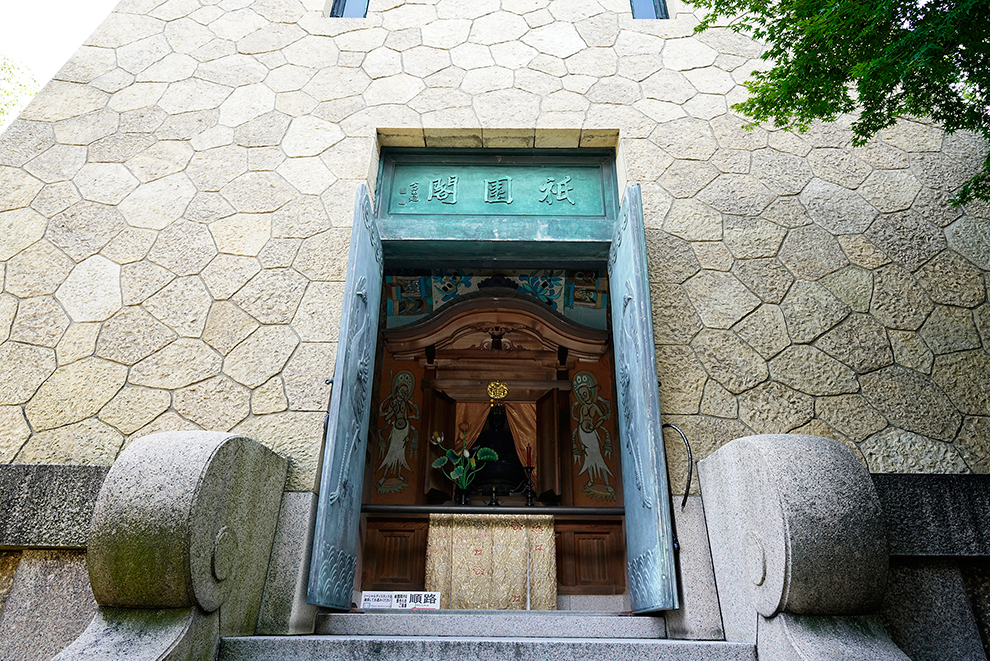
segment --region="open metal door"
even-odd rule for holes
[[[357,192],[347,271],[342,314],[320,480],[317,517],[308,589],[308,602],[322,606],[346,610],[350,608],[360,530],[360,514],[372,391],[372,372],[374,368],[383,275],[383,254],[367,188],[362,184]]]
[[[625,524],[629,583],[633,611],[640,613],[678,608],[677,588],[673,552],[671,517],[665,454],[662,434],[641,193],[638,185],[631,185],[626,190],[612,240],[608,263],[611,295],[612,331],[618,383],[619,430],[625,505]]]

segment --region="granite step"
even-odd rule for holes
[[[700,641],[675,641],[663,639],[551,638],[522,638],[407,636],[313,636],[222,638],[218,661],[272,661],[290,659],[294,661],[364,661],[379,659],[394,661],[531,661],[757,661],[755,646],[738,643]]]
[[[420,610],[397,613],[393,611],[368,611],[345,613],[322,613],[317,618],[315,633],[323,635],[404,637],[409,636],[511,638],[560,638],[659,639],[667,637],[664,618],[614,613],[562,611],[487,611],[465,610]]]

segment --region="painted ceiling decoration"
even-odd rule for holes
[[[420,271],[404,270],[385,275],[385,290],[387,327],[392,328],[405,325],[422,319],[444,305],[492,286],[515,290],[530,296],[575,322],[594,328],[605,329],[607,321],[608,280],[602,271],[595,269],[570,270],[552,269],[525,269],[509,270],[433,269]]]

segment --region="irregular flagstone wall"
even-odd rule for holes
[[[874,471],[989,471],[990,323],[985,276],[990,267],[990,209],[976,206],[954,211],[946,200],[977,166],[983,145],[966,135],[947,136],[922,122],[903,121],[863,148],[851,148],[847,118],[800,135],[760,128],[746,132],[727,106],[745,97],[741,84],[760,63],[760,45],[722,29],[694,36],[695,17],[674,2],[672,21],[633,21],[627,0],[372,0],[367,19],[323,19],[319,0],[125,0],[0,139],[0,462],[109,464],[129,440],[152,432],[193,427],[244,432],[292,459],[288,489],[312,489],[335,349],[354,189],[362,181],[374,187],[380,145],[455,147],[618,147],[620,184],[643,184],[664,412],[686,430],[699,459],[736,436],[787,431],[833,436],[856,446]],[[682,480],[683,452],[670,444],[674,482]]]

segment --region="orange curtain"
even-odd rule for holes
[[[513,437],[515,447],[521,463],[525,466],[527,465],[527,450],[534,469],[533,474],[535,479],[537,462],[537,447],[536,443],[537,437],[537,408],[535,402],[511,402],[504,404],[509,427]]]
[[[533,474],[535,479],[537,462],[536,430],[537,426],[536,412],[537,414],[536,402],[510,402],[504,404],[509,428],[512,434],[517,455],[523,466],[527,465],[527,447],[534,469]],[[491,408],[490,403],[480,402],[457,402],[455,409],[455,424],[457,431],[457,441],[450,447],[460,451],[460,438],[462,425],[466,425],[467,448],[471,448],[479,436],[485,424]]]
[[[462,424],[466,425],[465,429],[468,448],[472,447],[484,426],[490,411],[490,404],[486,402],[457,402],[455,408],[455,423],[456,435],[455,442],[450,447],[456,451],[461,450],[460,441]]]

